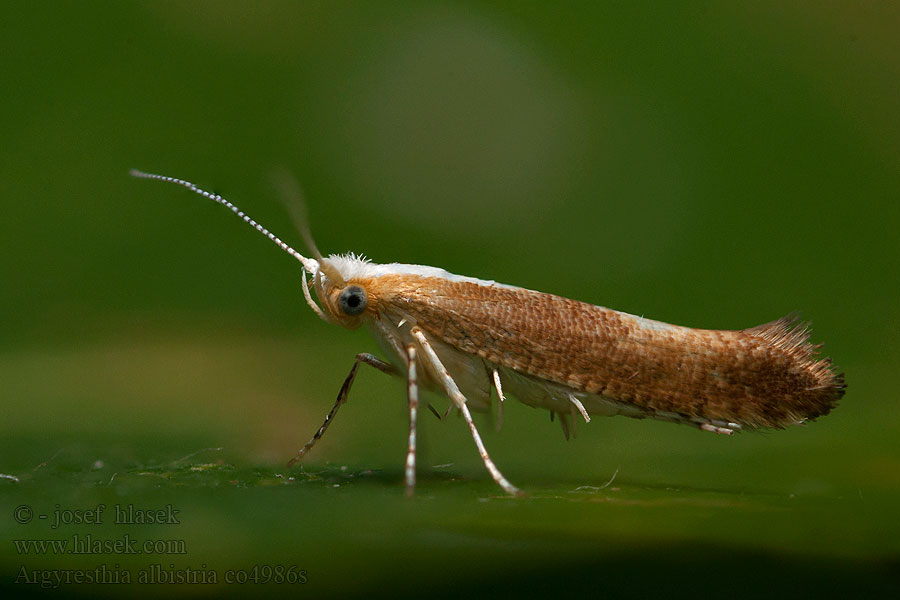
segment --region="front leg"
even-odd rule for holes
[[[295,465],[313,446],[324,434],[337,412],[339,408],[346,400],[353,382],[355,378],[358,367],[361,363],[367,364],[385,373],[392,375],[399,375],[395,367],[371,354],[367,353],[361,353],[356,356],[354,364],[342,385],[334,405],[322,424],[310,441],[306,443],[288,463],[288,467]]]

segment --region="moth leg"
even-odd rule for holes
[[[414,345],[408,345],[407,350],[407,383],[409,414],[409,430],[407,454],[405,469],[406,496],[411,496],[414,491],[416,480],[416,438],[418,401],[418,388],[416,370],[416,351]]]
[[[497,484],[511,495],[522,495],[522,492],[508,481],[499,470],[489,456],[471,416],[466,399],[460,391],[457,385],[438,357],[422,330],[415,326],[411,331],[412,336],[419,342],[424,355],[424,359],[432,366],[447,394],[460,411],[468,426],[473,439],[485,466]]]
[[[570,439],[569,413],[558,413],[559,421],[565,437],[566,442]]]
[[[730,428],[720,427],[707,423],[702,424],[698,425],[699,429],[719,434],[728,435],[733,435],[734,430]]]
[[[430,403],[427,406],[431,413],[440,421],[444,421],[449,415],[453,407],[452,401],[442,416]]]
[[[581,414],[587,424],[591,421],[589,414],[579,399],[573,394],[569,394],[568,397],[569,400]]]
[[[407,350],[401,346],[392,330],[388,329],[380,320],[376,320],[374,324],[379,331],[380,335],[390,343],[398,356],[407,356]],[[430,411],[439,421],[443,421],[449,414],[450,410],[449,408],[443,416],[429,403],[427,406]]]
[[[430,402],[427,406],[430,411],[439,421],[443,421],[443,418],[437,411]]]
[[[496,367],[491,369],[492,375],[492,380],[498,396],[496,430],[499,431],[502,427],[502,408],[505,397],[503,392],[499,373]]]
[[[342,385],[334,405],[322,424],[315,434],[298,452],[288,463],[288,467],[295,465],[313,446],[324,434],[340,407],[346,400],[360,364],[367,364],[385,373],[392,375],[398,375],[396,368],[373,355],[368,353],[361,353],[356,356],[354,364]]]

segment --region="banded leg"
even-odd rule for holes
[[[354,364],[342,385],[334,405],[322,424],[315,434],[298,452],[288,463],[288,467],[295,465],[313,446],[324,434],[337,412],[341,404],[345,403],[356,374],[358,368],[361,363],[367,364],[385,373],[392,375],[398,375],[397,370],[390,364],[385,362],[373,355],[368,353],[361,353],[356,356]]]
[[[449,373],[442,363],[420,328],[414,327],[410,332],[419,343],[424,355],[424,359],[430,364],[440,380],[445,391],[452,401],[456,404],[468,426],[473,439],[485,466],[497,484],[511,495],[522,495],[522,492],[508,481],[499,470],[489,456],[471,416],[466,399]]]
[[[408,366],[407,379],[409,414],[409,431],[407,455],[405,469],[406,496],[411,496],[414,491],[416,480],[416,438],[418,401],[418,388],[416,370],[416,351],[414,345],[408,345],[407,350],[407,359]]]

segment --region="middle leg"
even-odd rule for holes
[[[407,455],[405,467],[406,496],[411,496],[414,491],[416,480],[416,448],[417,442],[416,438],[418,402],[418,385],[416,371],[416,351],[414,345],[408,345],[407,350],[408,367],[407,374],[407,383],[409,414],[409,429]]]
[[[499,485],[508,493],[512,495],[522,495],[521,491],[508,481],[496,466],[490,457],[482,441],[479,433],[472,419],[465,396],[461,393],[456,383],[440,360],[424,333],[419,327],[414,327],[410,332],[419,343],[424,355],[423,359],[431,365],[434,372],[438,377],[445,391],[452,401],[459,409],[468,426],[472,437],[485,466],[495,481]]]

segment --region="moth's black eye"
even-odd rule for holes
[[[350,316],[355,316],[360,314],[365,310],[367,303],[367,298],[365,290],[358,286],[350,286],[342,291],[339,298],[339,303],[341,308],[344,313]]]

